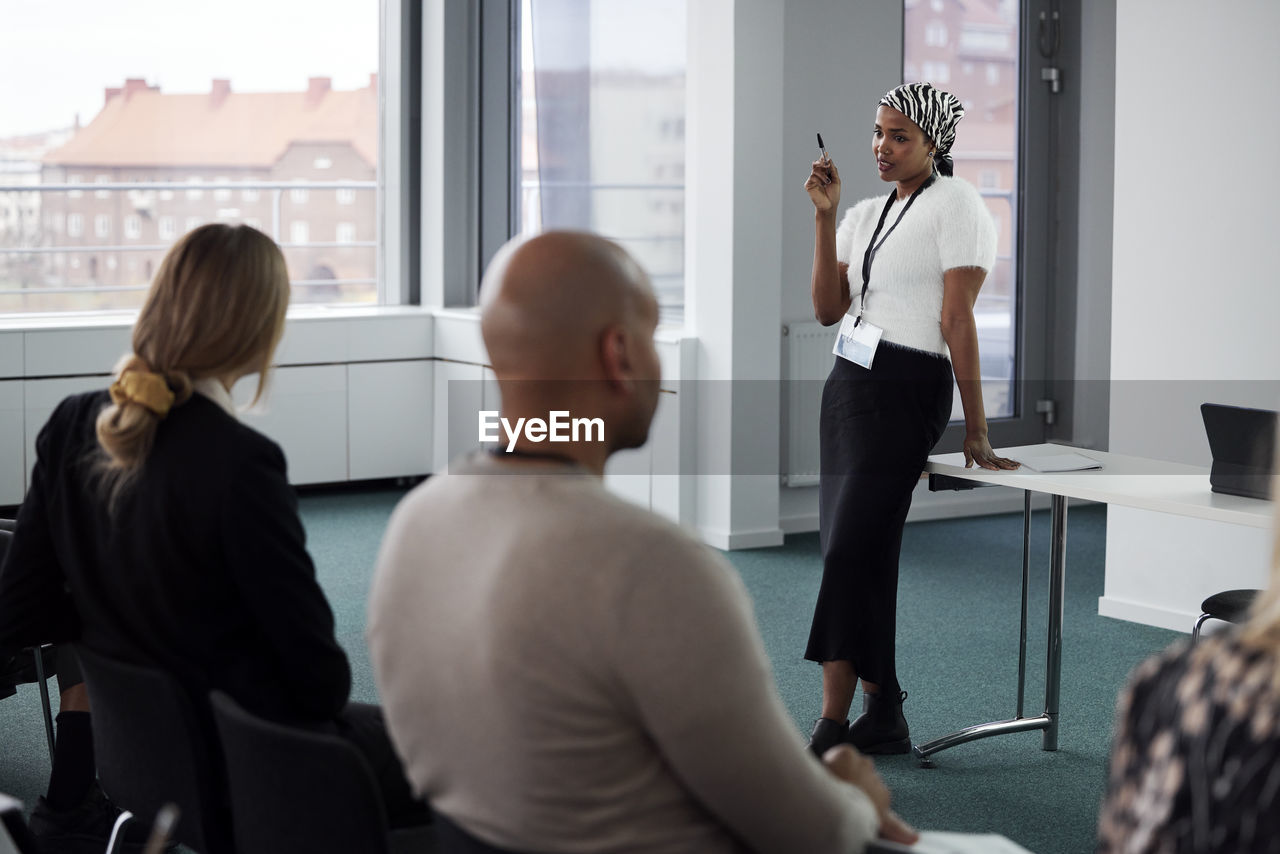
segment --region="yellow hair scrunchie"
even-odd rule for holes
[[[109,388],[111,399],[117,406],[127,402],[133,402],[143,406],[162,418],[166,416],[173,404],[175,397],[163,376],[158,373],[130,370],[123,373]]]

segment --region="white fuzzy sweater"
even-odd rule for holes
[[[977,189],[962,179],[941,176],[921,194],[874,257],[863,318],[884,330],[883,341],[935,354],[950,355],[941,328],[944,271],[960,267],[979,267],[989,272],[995,260],[997,236],[992,218]],[[852,303],[848,313],[856,317],[860,309],[862,259],[886,200],[887,193],[858,202],[844,214],[836,234],[837,260],[847,263]],[[896,201],[887,215],[881,238],[896,220],[905,201]]]

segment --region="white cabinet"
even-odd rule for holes
[[[100,326],[80,329],[36,330],[25,333],[24,360],[24,376],[58,377],[93,374],[109,374],[120,358],[131,351],[132,326]]]
[[[339,363],[346,361],[347,349],[347,334],[346,322],[339,318],[327,319],[309,319],[303,322],[292,321],[287,322],[284,334],[274,355],[275,364],[282,366]]]
[[[75,377],[23,381],[23,405],[25,461],[24,472],[24,492],[29,479],[29,473],[36,461],[35,443],[39,432],[60,402],[68,396],[89,391],[105,390],[111,382],[108,375]]]
[[[347,380],[346,365],[283,367],[273,371],[265,399],[243,415],[244,421],[280,444],[286,456],[290,483],[297,485],[347,481],[348,477]],[[237,403],[242,406],[251,400],[257,384],[257,376],[250,376],[241,380],[232,391]]]
[[[24,462],[26,457],[22,382],[17,380],[0,381],[0,506],[15,505],[21,502],[24,494],[25,478]]]
[[[242,415],[245,422],[277,441],[285,451],[292,483],[302,485],[400,477],[447,471],[448,461],[479,448],[479,412],[501,409],[499,390],[481,338],[476,311],[386,308],[375,311],[314,310],[290,317],[264,402]],[[132,322],[119,318],[102,318],[80,325],[0,331],[0,505],[19,503],[25,491],[36,435],[58,402],[70,394],[107,387],[111,367],[129,348]],[[690,375],[694,351],[691,339],[659,336],[657,344],[665,379],[647,446],[615,455],[606,472],[606,485],[629,500],[678,521],[690,521],[693,504],[692,449],[693,409],[690,396],[681,392],[681,378]],[[238,383],[232,395],[242,407],[252,398],[258,378],[251,375]]]
[[[428,474],[432,471],[433,455],[432,441],[433,362],[424,360],[415,361],[356,363],[348,365],[349,478],[353,480],[374,479]]]
[[[639,448],[616,452],[610,457],[606,466],[604,482],[610,491],[646,509],[650,509],[651,505],[650,492],[651,446],[647,444]]]
[[[484,379],[485,369],[479,365],[440,361],[434,361],[433,418],[434,447],[432,472],[442,473],[447,471],[449,460],[479,448],[478,413],[485,408]]]
[[[348,348],[347,359],[353,362],[404,360],[423,360],[431,358],[433,349],[432,316],[424,313],[353,319],[348,322]]]
[[[276,363],[280,365],[310,365],[314,364],[428,359],[432,354],[432,318],[429,313],[408,309],[383,309],[376,313],[342,312],[330,309],[290,319],[276,355]]]
[[[651,428],[648,446],[651,451],[650,478],[650,509],[676,522],[691,522],[695,479],[690,468],[692,437],[682,436],[682,425],[692,425],[692,418],[685,418],[684,413],[691,411],[690,400],[680,393],[663,391],[659,396],[658,408]]]
[[[20,332],[0,332],[0,378],[18,378],[24,375],[24,334]]]

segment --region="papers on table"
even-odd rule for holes
[[[1031,852],[999,834],[983,834],[925,831],[920,833],[920,840],[913,846],[907,846],[876,839],[868,848],[868,852],[873,852],[887,854],[899,852],[914,854],[1031,854]]]
[[[1096,460],[1080,454],[1072,453],[1038,456],[1037,455],[1017,456],[1010,457],[1028,468],[1041,473],[1079,471],[1102,468],[1102,464]]]

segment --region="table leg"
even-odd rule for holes
[[[1066,498],[1053,494],[1051,509],[1051,540],[1052,544],[1049,603],[1048,650],[1044,714],[1031,717],[1023,717],[1025,680],[1029,582],[1031,491],[1024,491],[1023,559],[1018,675],[1017,710],[1013,719],[974,725],[913,747],[913,753],[922,768],[933,767],[932,754],[969,742],[1008,733],[1043,730],[1043,750],[1057,750],[1061,666],[1062,623],[1065,589]]]
[[[1044,732],[1042,746],[1045,751],[1058,750],[1059,707],[1061,686],[1062,633],[1065,599],[1065,564],[1067,521],[1067,501],[1065,496],[1053,495],[1051,507],[1051,545],[1048,636],[1045,694],[1045,716],[1050,721]]]
[[[1017,689],[1016,718],[1022,718],[1024,713],[1028,613],[1028,599],[1030,575],[1030,527],[1032,492],[1024,489],[1023,547],[1020,621],[1019,654],[1017,677]]]

